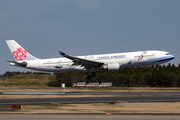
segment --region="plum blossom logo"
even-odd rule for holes
[[[17,48],[17,50],[13,52],[13,56],[15,56],[15,59],[18,60],[22,60],[26,58],[27,51],[25,50],[22,49],[24,48]]]

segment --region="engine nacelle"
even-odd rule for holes
[[[109,64],[104,64],[101,68],[108,71],[113,72],[118,72],[121,66],[119,63],[113,63]]]

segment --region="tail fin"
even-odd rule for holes
[[[8,46],[16,61],[27,61],[36,60],[39,59],[35,57],[30,54],[23,48],[14,40],[6,40],[6,42]]]

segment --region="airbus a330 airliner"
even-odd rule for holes
[[[34,70],[50,72],[60,72],[81,71],[89,71],[92,73],[86,77],[88,78],[86,79],[90,79],[95,76],[95,71],[101,70],[105,70],[113,72],[117,72],[120,68],[129,67],[134,67],[151,65],[155,65],[164,63],[169,61],[175,58],[176,57],[172,55],[168,52],[164,51],[154,51],[156,50],[148,51],[128,52],[124,53],[120,53],[102,54],[97,55],[77,56],[72,56],[60,51],[58,52],[64,57],[60,58],[42,59],[41,59],[34,57],[23,48],[14,40],[6,40],[7,45],[9,46],[10,50],[13,55],[15,59],[15,61],[6,61],[10,63],[10,65],[15,66],[26,68]]]

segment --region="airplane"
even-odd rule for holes
[[[91,78],[96,76],[94,71],[99,71],[104,70],[112,72],[117,72],[122,68],[131,67],[146,66],[153,65],[157,65],[168,62],[168,61],[172,60],[176,57],[168,52],[156,50],[143,51],[131,52],[120,53],[102,54],[94,55],[78,56],[74,56],[68,55],[65,53],[61,51],[59,51],[60,55],[64,57],[58,58],[44,59],[40,59],[33,56],[29,53],[14,40],[6,40],[6,42],[10,50],[14,57],[15,61],[9,61],[7,60],[11,66],[16,66],[25,68],[33,70],[49,72],[54,72],[58,73],[62,72],[83,71],[90,71],[90,75],[87,76],[87,79],[91,79]]]

